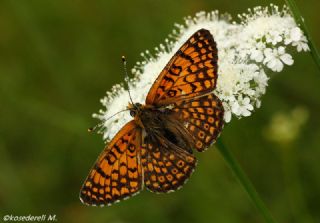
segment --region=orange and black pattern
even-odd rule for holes
[[[216,139],[220,133],[223,127],[224,122],[223,121],[224,112],[222,104],[218,97],[213,94],[208,95],[186,101],[177,102],[172,110],[179,114],[179,116],[185,124],[186,127],[190,133],[194,138],[195,142],[195,146],[198,151],[202,151],[210,146]]]
[[[137,128],[135,122],[131,121],[122,128],[102,153],[93,167],[84,183],[80,192],[80,198],[83,203],[90,205],[109,205],[124,198],[134,195],[142,189],[142,178],[140,160],[139,148],[141,144],[141,130]]]
[[[80,192],[80,198],[83,203],[96,206],[110,205],[118,201],[129,197],[139,192],[145,186],[149,191],[162,193],[174,191],[180,188],[190,176],[196,166],[196,159],[193,154],[193,149],[202,151],[210,146],[217,138],[223,127],[223,117],[224,111],[221,101],[212,93],[216,85],[218,74],[216,43],[209,31],[202,29],[192,35],[182,46],[165,67],[150,89],[146,99],[146,106],[138,103],[128,105],[129,113],[134,119],[125,125],[116,135],[102,152],[85,181]]]
[[[158,193],[168,192],[176,190],[183,185],[185,181],[189,178],[195,167],[196,163],[196,158],[192,155],[182,149],[178,148],[173,145],[167,148],[159,143],[152,143],[147,142],[144,146],[141,151],[141,162],[143,167],[144,175],[144,181],[146,188],[153,192],[160,192]]]
[[[158,106],[170,104],[179,100],[183,100],[207,93],[213,90],[216,86],[217,74],[217,58],[218,60],[216,44],[212,36],[208,30],[202,29],[193,34],[189,39],[177,52],[172,58],[161,73],[151,88],[146,99],[146,104],[152,104]]]

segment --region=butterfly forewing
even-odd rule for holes
[[[146,98],[146,104],[150,104],[158,106],[170,104],[179,100],[183,100],[207,93],[211,91],[215,88],[217,76],[217,51],[216,44],[212,36],[208,30],[202,29],[194,34],[188,39],[171,59],[152,86]]]
[[[80,197],[83,203],[90,205],[109,205],[117,201],[130,196],[141,190],[142,186],[142,179],[140,159],[141,133],[141,129],[137,127],[134,121],[131,121],[124,126],[113,139],[101,154],[89,174],[80,191]]]

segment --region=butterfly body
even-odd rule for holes
[[[80,198],[83,203],[90,205],[110,205],[115,202],[138,193],[144,187],[153,192],[158,192],[162,193],[174,191],[181,187],[190,176],[196,166],[196,160],[192,150],[203,151],[214,142],[222,130],[224,110],[221,102],[213,92],[217,79],[217,48],[212,36],[209,31],[201,29],[191,36],[172,58],[165,67],[150,89],[144,105],[137,103],[129,104],[128,108],[133,119],[122,128],[105,148],[91,170],[80,192]]]
[[[153,141],[153,142],[170,148],[166,143],[166,141],[185,150],[192,154],[192,149],[195,146],[193,138],[188,131],[185,126],[185,124],[173,110],[168,108],[157,108],[151,105],[143,105],[136,103],[135,105],[129,104],[130,114],[134,119],[136,125],[140,127],[142,132],[142,146],[145,146],[147,141]]]

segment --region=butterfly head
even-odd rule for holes
[[[133,117],[135,117],[141,113],[142,108],[142,104],[138,103],[133,103],[135,104],[129,103],[128,108],[130,112],[130,115]]]

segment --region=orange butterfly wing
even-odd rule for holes
[[[218,64],[217,63],[217,50],[215,41],[209,31],[204,29],[200,29],[187,40],[171,59],[160,74],[149,91],[146,100],[146,104],[150,104],[158,106],[168,105],[179,100],[183,100],[204,94],[212,91],[216,85]]]
[[[177,102],[172,110],[176,112],[181,120],[185,123],[186,128],[193,137],[195,141],[195,146],[197,150],[201,152],[207,148],[215,141],[222,130],[224,123],[224,111],[222,103],[217,96],[213,94],[209,94],[201,97],[189,100]]]
[[[144,181],[146,188],[153,192],[162,192],[160,193],[170,192],[179,189],[185,182],[189,178],[191,174],[194,170],[196,163],[196,158],[191,154],[166,140],[162,139],[156,141],[152,140],[147,140],[144,145],[141,149],[141,163],[143,167],[144,177]]]
[[[140,191],[142,188],[142,179],[140,159],[141,133],[141,129],[137,127],[134,121],[130,121],[120,130],[105,149],[103,150],[95,164],[91,170],[80,191],[80,198],[83,203],[90,205],[110,205],[115,202],[133,195]]]

